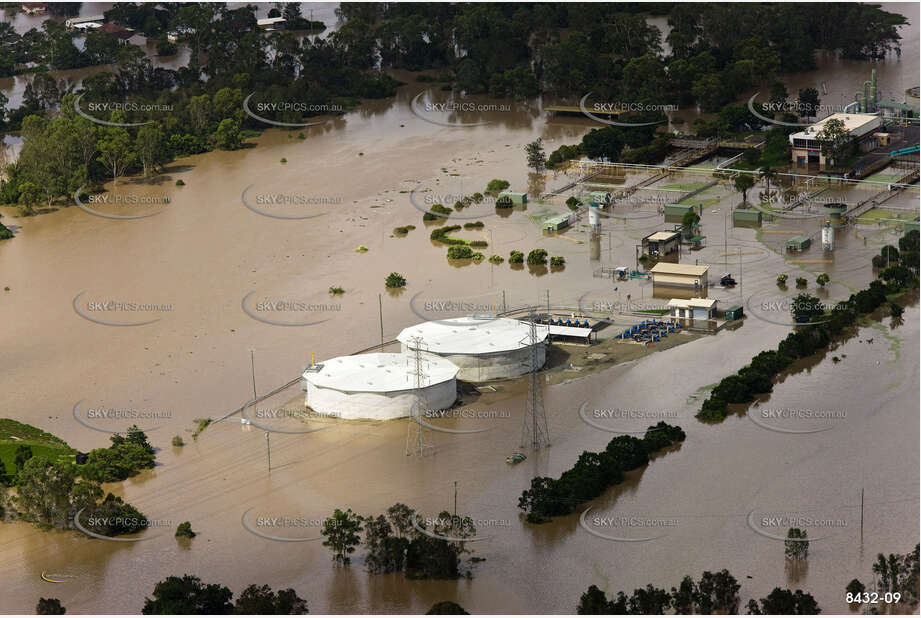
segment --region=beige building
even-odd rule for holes
[[[857,143],[860,151],[867,152],[874,149],[878,146],[877,130],[880,126],[880,117],[875,114],[845,113],[835,113],[801,131],[790,135],[789,140],[792,147],[791,154],[792,163],[798,168],[805,168],[809,166],[818,166],[818,170],[824,170],[827,163],[820,146],[817,136],[823,129],[826,123],[833,119],[843,121],[845,129]]]
[[[643,255],[662,261],[679,262],[680,236],[680,232],[657,231],[643,238],[641,243]]]
[[[706,298],[708,294],[708,277],[709,265],[696,265],[659,262],[650,270],[653,282],[653,296],[663,298]]]

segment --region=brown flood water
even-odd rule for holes
[[[573,308],[584,294],[616,300],[609,282],[593,278],[589,237],[582,225],[560,236],[544,237],[525,217],[544,208],[536,203],[502,218],[486,206],[471,206],[463,215],[482,217],[486,228],[461,234],[490,241],[486,255],[540,247],[567,258],[567,269],[538,276],[501,265],[449,266],[405,193],[422,184],[432,197],[481,191],[490,178],[507,178],[514,189],[530,186],[522,146],[541,135],[550,149],[577,141],[589,123],[546,121],[536,109],[485,113],[483,127],[449,128],[425,122],[410,111],[409,102],[422,88],[410,82],[393,101],[368,103],[360,110],[303,132],[266,131],[251,149],[198,156],[174,162],[154,184],[120,181],[110,194],[171,199],[168,206],[91,207],[116,214],[161,213],[144,219],[121,221],[94,216],[75,207],[23,220],[6,208],[3,222],[20,226],[15,240],[0,244],[2,278],[0,347],[9,361],[0,379],[7,415],[54,433],[81,450],[103,446],[108,436],[76,422],[73,406],[163,411],[166,418],[147,422],[151,441],[160,448],[157,468],[111,488],[153,519],[170,521],[139,543],[102,542],[74,532],[46,533],[24,524],[0,525],[0,612],[30,612],[39,596],[56,596],[73,613],[138,612],[157,580],[188,572],[239,591],[251,583],[295,588],[315,613],[424,612],[435,601],[450,599],[477,613],[573,613],[580,594],[593,582],[612,593],[645,585],[676,586],[682,576],[726,567],[741,581],[743,602],[781,585],[811,591],[825,612],[845,612],[844,585],[854,576],[868,581],[875,552],[907,552],[918,540],[918,306],[908,308],[901,326],[867,328],[833,352],[842,362],[824,359],[787,378],[760,408],[829,410],[845,414],[814,434],[790,434],[767,430],[741,414],[712,427],[692,419],[700,403],[689,397],[784,338],[790,327],[751,318],[741,327],[578,380],[544,388],[554,446],[511,468],[503,458],[517,447],[524,401],[520,383],[504,383],[468,405],[499,418],[445,422],[446,427],[490,429],[477,435],[430,434],[434,452],[422,459],[403,456],[406,423],[331,423],[322,433],[271,435],[272,471],[267,473],[264,433],[232,417],[191,440],[192,419],[226,413],[251,397],[249,350],[254,349],[256,389],[261,393],[296,376],[303,365],[379,343],[378,294],[382,294],[384,339],[421,320],[409,303],[413,297],[500,302],[504,290],[509,307],[546,301]],[[323,518],[339,507],[377,514],[398,500],[430,514],[452,508],[454,480],[458,482],[458,511],[482,520],[472,580],[414,581],[365,573],[360,548],[351,568],[335,568],[320,541],[286,543],[259,538],[242,527],[241,516]],[[584,401],[588,407],[639,410],[685,427],[688,441],[592,503],[598,515],[670,520],[665,537],[646,542],[606,542],[581,529],[576,514],[539,527],[525,525],[514,506],[532,476],[560,474],[585,450],[599,450],[614,434],[584,424],[577,412]],[[757,534],[747,524],[749,514],[769,512],[821,519],[805,570],[785,571],[782,542]],[[338,303],[339,309],[276,319],[328,320],[317,326],[280,327],[253,320],[240,306],[251,291],[253,300],[282,297],[314,303]],[[335,204],[305,209],[314,219],[282,220],[257,215],[240,202],[247,186],[251,195],[281,193],[330,198]],[[636,240],[663,224],[655,217],[607,224],[599,254],[606,265],[632,264]],[[88,312],[93,318],[124,322],[160,318],[144,326],[118,327],[93,323],[74,312],[74,299],[89,300],[168,304],[168,312]],[[788,268],[780,256],[768,250],[746,258],[745,295],[771,288],[775,274]],[[722,257],[722,213],[705,212],[711,264]],[[393,270],[407,276],[403,294],[386,294],[382,280]],[[185,519],[201,534],[186,548],[171,533]],[[863,287],[872,275],[867,267],[841,275],[842,286]],[[734,229],[727,243],[758,247],[753,230]],[[318,528],[266,529],[268,535],[314,537]],[[855,509],[861,487],[867,494],[862,543]],[[265,407],[297,404],[295,387],[265,403]],[[610,421],[618,431],[641,431],[646,420]],[[623,284],[618,293],[649,297],[649,286]],[[412,223],[418,227],[405,238],[392,238],[391,228]],[[60,585],[41,581],[41,572],[68,576]],[[714,290],[712,295],[728,303],[741,291]],[[612,531],[624,537],[648,536],[636,527]],[[95,419],[96,425],[115,430],[129,423]],[[177,433],[188,442],[181,450],[168,445]],[[346,295],[332,300],[328,287],[343,286]],[[547,180],[547,188],[566,184],[563,175]]]

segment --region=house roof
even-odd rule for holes
[[[717,299],[695,298],[689,299],[671,299],[666,306],[670,307],[674,307],[686,309],[691,308],[702,308],[711,309],[718,303]]]

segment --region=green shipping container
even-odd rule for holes
[[[726,309],[725,314],[726,320],[729,321],[736,320],[741,318],[743,314],[743,307],[736,305]]]
[[[733,224],[750,225],[755,225],[760,226],[762,222],[762,213],[755,209],[735,209],[732,214]]]
[[[695,208],[689,205],[671,204],[667,204],[664,208],[665,222],[681,223],[685,214]]]

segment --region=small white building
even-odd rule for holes
[[[717,299],[699,298],[682,299],[672,298],[667,305],[671,318],[676,318],[680,321],[685,320],[711,320],[715,318],[716,314]]]
[[[302,375],[306,406],[318,413],[348,419],[386,420],[409,416],[416,401],[416,362],[414,356],[394,353],[375,353],[339,357],[328,360],[307,369]],[[456,381],[458,367],[449,361],[438,357],[424,357],[421,368],[422,379],[420,392],[424,400],[421,404],[425,410],[443,410],[453,405],[457,398]]]

